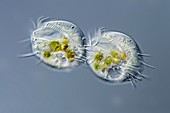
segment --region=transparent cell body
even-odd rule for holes
[[[84,35],[81,30],[80,28],[79,28],[74,24],[70,22],[62,20],[53,20],[45,17],[37,19],[36,28],[32,33],[31,36],[31,42],[32,50],[33,54],[43,62],[49,66],[58,69],[70,69],[75,67],[81,64],[82,60],[81,60],[85,53],[84,46]]]
[[[94,72],[97,77],[101,79],[110,83],[116,84],[129,83],[131,82],[135,86],[134,81],[140,81],[144,78],[146,77],[146,76],[142,74],[143,69],[144,65],[150,66],[146,64],[145,65],[143,58],[144,54],[142,54],[136,42],[129,36],[123,33],[114,31],[108,31],[100,29],[95,32],[93,36],[89,36],[89,40],[86,46],[87,46],[87,62],[93,72]]]

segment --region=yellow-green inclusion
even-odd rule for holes
[[[108,57],[104,60],[104,63],[108,66],[110,66],[113,62],[113,60],[110,56]]]
[[[95,61],[100,62],[103,58],[104,57],[102,53],[97,53],[95,57]]]
[[[61,49],[65,51],[68,47],[68,44],[62,44],[61,47]]]
[[[119,63],[121,60],[118,58],[113,58],[113,63]]]
[[[60,41],[51,41],[49,45],[50,49],[54,52],[57,52],[61,50],[61,46],[59,42]]]
[[[73,61],[75,58],[75,54],[73,50],[67,50],[66,53],[66,57],[67,57],[69,61]]]
[[[94,61],[95,61],[93,65],[94,69],[98,71],[99,70],[101,69],[102,72],[106,71],[107,68],[114,63],[115,64],[117,64],[121,62],[121,59],[125,59],[126,58],[126,54],[124,53],[120,54],[120,58],[119,55],[119,53],[115,50],[113,50],[111,51],[109,56],[103,57],[105,56],[101,53],[100,52],[95,55]],[[103,59],[103,63],[101,62]]]
[[[112,57],[118,57],[118,52],[114,50],[112,51],[111,52]]]
[[[62,41],[63,44],[68,44],[69,40],[68,39],[64,37]]]
[[[45,51],[43,55],[45,59],[46,58],[49,58],[51,56],[51,52],[49,51]]]
[[[121,53],[120,55],[121,59],[126,60],[127,56],[125,53]]]
[[[94,68],[95,70],[99,70],[101,68],[99,64],[98,63],[94,63]]]

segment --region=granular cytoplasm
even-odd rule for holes
[[[38,19],[36,25],[35,24],[36,28],[32,33],[31,35],[31,39],[32,55],[38,56],[37,57],[41,60],[39,61],[43,62],[48,65],[57,69],[63,69],[72,68],[77,66],[81,64],[82,61],[83,63],[82,57],[83,57],[85,53],[83,45],[84,41],[84,35],[82,31],[74,24],[70,22],[62,20],[53,20],[49,18],[43,17],[42,17]],[[28,56],[31,54],[28,54],[24,56]]]
[[[149,78],[143,74],[144,66],[155,69],[156,68],[144,62],[144,57],[150,56],[147,54],[143,54],[135,40],[128,35],[124,33],[110,30],[106,30],[105,28],[100,28],[85,37],[83,33],[79,27],[72,23],[68,21],[60,20],[54,20],[50,18],[46,17],[40,17],[34,25],[35,29],[31,33],[31,38],[27,41],[31,41],[31,46],[32,52],[20,56],[23,57],[35,56],[48,67],[58,70],[73,69],[83,63],[87,65],[93,72],[96,77],[99,78],[107,83],[115,84],[119,84],[130,83],[134,86],[136,81],[141,81],[145,78]]]
[[[144,65],[148,67],[155,68],[145,63],[144,62],[143,57],[146,54],[142,54],[139,47],[135,41],[129,36],[125,34],[124,33],[106,30],[101,28],[94,32],[92,36],[89,35],[89,40],[86,46],[87,54],[87,62],[90,67],[97,77],[98,77],[105,81],[110,82],[114,84],[124,83],[131,82],[135,86],[134,81],[140,81],[144,78],[146,77],[143,73],[142,75],[143,67]]]

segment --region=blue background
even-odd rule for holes
[[[169,67],[170,63],[169,58],[170,54],[169,50],[170,34],[170,1],[166,0],[87,0],[0,0],[0,63],[0,113],[169,113],[170,103],[170,74]],[[144,53],[148,53],[152,55],[152,57],[146,59],[146,62],[153,65],[158,68],[155,70],[145,68],[144,74],[148,75],[151,80],[145,80],[142,82],[137,83],[137,88],[133,89],[130,85],[121,85],[115,86],[106,84],[97,79],[92,71],[86,66],[81,66],[70,72],[58,72],[50,69],[43,64],[38,65],[35,57],[23,59],[17,58],[17,55],[30,52],[31,50],[29,43],[20,44],[18,41],[29,38],[33,28],[32,26],[31,19],[35,20],[41,16],[47,16],[58,19],[62,19],[71,21],[77,24],[83,31],[86,35],[88,31],[100,27],[105,27],[111,30],[115,30],[125,32],[134,38],[138,43]]]

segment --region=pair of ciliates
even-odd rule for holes
[[[21,57],[36,56],[40,61],[57,70],[73,69],[83,63],[87,64],[95,74],[99,78],[107,82],[115,84],[131,83],[135,86],[134,82],[144,80],[142,79],[148,77],[142,73],[144,66],[154,68],[154,67],[145,63],[143,57],[148,57],[149,55],[141,53],[140,49],[134,39],[124,33],[108,30],[104,28],[100,28],[93,32],[92,35],[85,36],[80,28],[74,24],[70,22],[62,20],[54,20],[47,17],[40,17],[34,25],[35,28],[31,35],[31,37],[29,40],[31,43],[32,53],[22,55]]]

